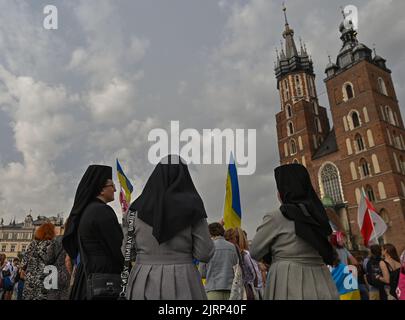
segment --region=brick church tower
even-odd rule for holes
[[[399,251],[405,249],[405,131],[390,71],[386,65],[386,60],[358,41],[356,31],[351,24],[341,23],[339,30],[341,34],[342,46],[335,63],[330,61],[325,71],[326,77],[325,81],[334,128],[330,130],[325,108],[318,106],[311,60],[306,57],[306,50],[298,54],[294,43],[293,34],[286,19],[286,29],[283,34],[286,41],[286,52],[282,51],[275,68],[282,109],[276,116],[277,122],[278,143],[281,164],[299,162],[306,166],[311,175],[313,183],[321,198],[332,204],[349,236],[349,246],[355,249],[362,249],[362,240],[357,222],[357,211],[362,191],[366,194],[388,226],[388,230],[379,241],[383,243],[393,243]],[[300,83],[297,79],[297,74],[303,82],[301,96],[299,91]],[[294,140],[299,141],[294,148]],[[294,94],[288,96],[288,90]]]
[[[313,71],[313,63],[306,50],[306,48],[301,45],[299,53],[297,49],[294,38],[294,31],[290,27],[288,22],[285,8],[284,7],[285,23],[285,31],[282,33],[285,40],[285,49],[281,49],[281,53],[277,55],[277,62],[275,70],[277,79],[277,87],[280,93],[281,107],[281,111],[276,116],[279,152],[282,164],[297,162],[302,163],[310,167],[312,158],[316,151],[325,139],[329,131],[329,123],[327,117],[327,112],[325,108],[319,106],[318,101],[315,83],[315,75]]]

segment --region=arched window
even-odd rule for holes
[[[401,155],[399,158],[399,161],[402,175],[403,174],[405,174],[405,164],[403,156]]]
[[[386,95],[386,96],[388,95],[387,92],[386,86],[384,81],[380,76],[378,79],[378,89],[380,93]]]
[[[394,115],[390,107],[389,106],[385,106],[385,115],[387,120],[390,124],[395,126],[396,124],[394,117]]]
[[[364,142],[362,136],[360,134],[356,134],[355,138],[357,151],[359,152],[364,150],[365,149],[364,144]]]
[[[354,94],[353,85],[350,83],[345,83],[343,87],[343,93],[344,99],[342,100],[346,101],[351,99],[354,98]]]
[[[284,143],[284,147],[285,157],[288,157],[289,154],[288,149],[288,144],[286,143]]]
[[[365,189],[366,193],[367,196],[370,201],[374,202],[376,200],[373,188],[369,185],[367,185]]]
[[[293,155],[297,153],[297,149],[295,140],[293,139],[291,139],[290,142],[290,154]]]
[[[287,124],[287,128],[288,136],[293,135],[294,133],[294,127],[292,121],[289,121]]]
[[[323,141],[323,140],[322,136],[318,136],[317,141],[318,147],[320,147],[322,145]]]
[[[292,110],[291,105],[288,105],[286,106],[287,118],[291,118],[292,116]]]
[[[370,171],[368,162],[363,158],[360,160],[360,164],[361,170],[362,178],[367,177],[370,175]]]
[[[290,99],[289,88],[288,80],[286,78],[284,81],[284,100],[287,101]]]
[[[360,121],[358,113],[354,111],[351,116],[352,118],[353,127],[356,128],[360,127]]]
[[[315,118],[315,122],[316,130],[318,133],[322,133],[322,128],[321,123],[319,119],[320,118]]]
[[[302,89],[301,80],[299,75],[295,75],[295,82],[296,86],[297,96],[300,97],[303,95]]]
[[[299,164],[299,161],[296,159],[294,159],[293,162],[295,164]]]
[[[336,166],[332,164],[328,163],[321,168],[320,178],[324,195],[322,196],[328,196],[332,198],[336,204],[343,202],[343,199],[341,189],[341,184],[338,170]]]
[[[383,182],[378,182],[378,189],[381,201],[382,200],[383,200],[387,198],[387,197],[384,184]]]

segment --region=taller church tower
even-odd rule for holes
[[[286,8],[284,8],[285,28],[283,33],[284,43],[280,53],[277,51],[277,60],[275,68],[275,72],[277,80],[277,88],[280,94],[281,110],[276,116],[278,143],[281,164],[294,163],[301,163],[310,169],[311,165],[311,159],[324,141],[330,131],[326,109],[319,106],[315,82],[315,77],[312,60],[308,54],[305,46],[301,42],[300,50],[297,49],[294,38],[294,30],[290,27],[287,19]]]

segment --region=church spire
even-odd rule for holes
[[[294,36],[294,30],[289,27],[288,18],[287,20],[286,8],[283,4],[283,8],[285,20],[285,31],[283,32],[283,36],[285,40],[285,50],[286,56],[288,59],[295,56],[298,56],[298,52],[296,46],[293,36]]]

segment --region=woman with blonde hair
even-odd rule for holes
[[[249,300],[257,300],[261,298],[261,291],[263,286],[263,282],[261,277],[261,273],[258,266],[257,262],[251,258],[249,251],[249,246],[247,238],[245,231],[238,227],[236,228],[228,229],[225,238],[236,246],[239,252],[239,261],[242,271],[242,276],[244,287],[246,291],[246,298]]]
[[[21,267],[25,273],[25,280],[23,292],[23,300],[47,300],[47,291],[44,286],[43,282],[45,278],[44,269],[47,264],[47,255],[48,249],[52,244],[55,237],[55,226],[51,223],[44,223],[35,231],[34,240],[29,245],[22,259]]]

